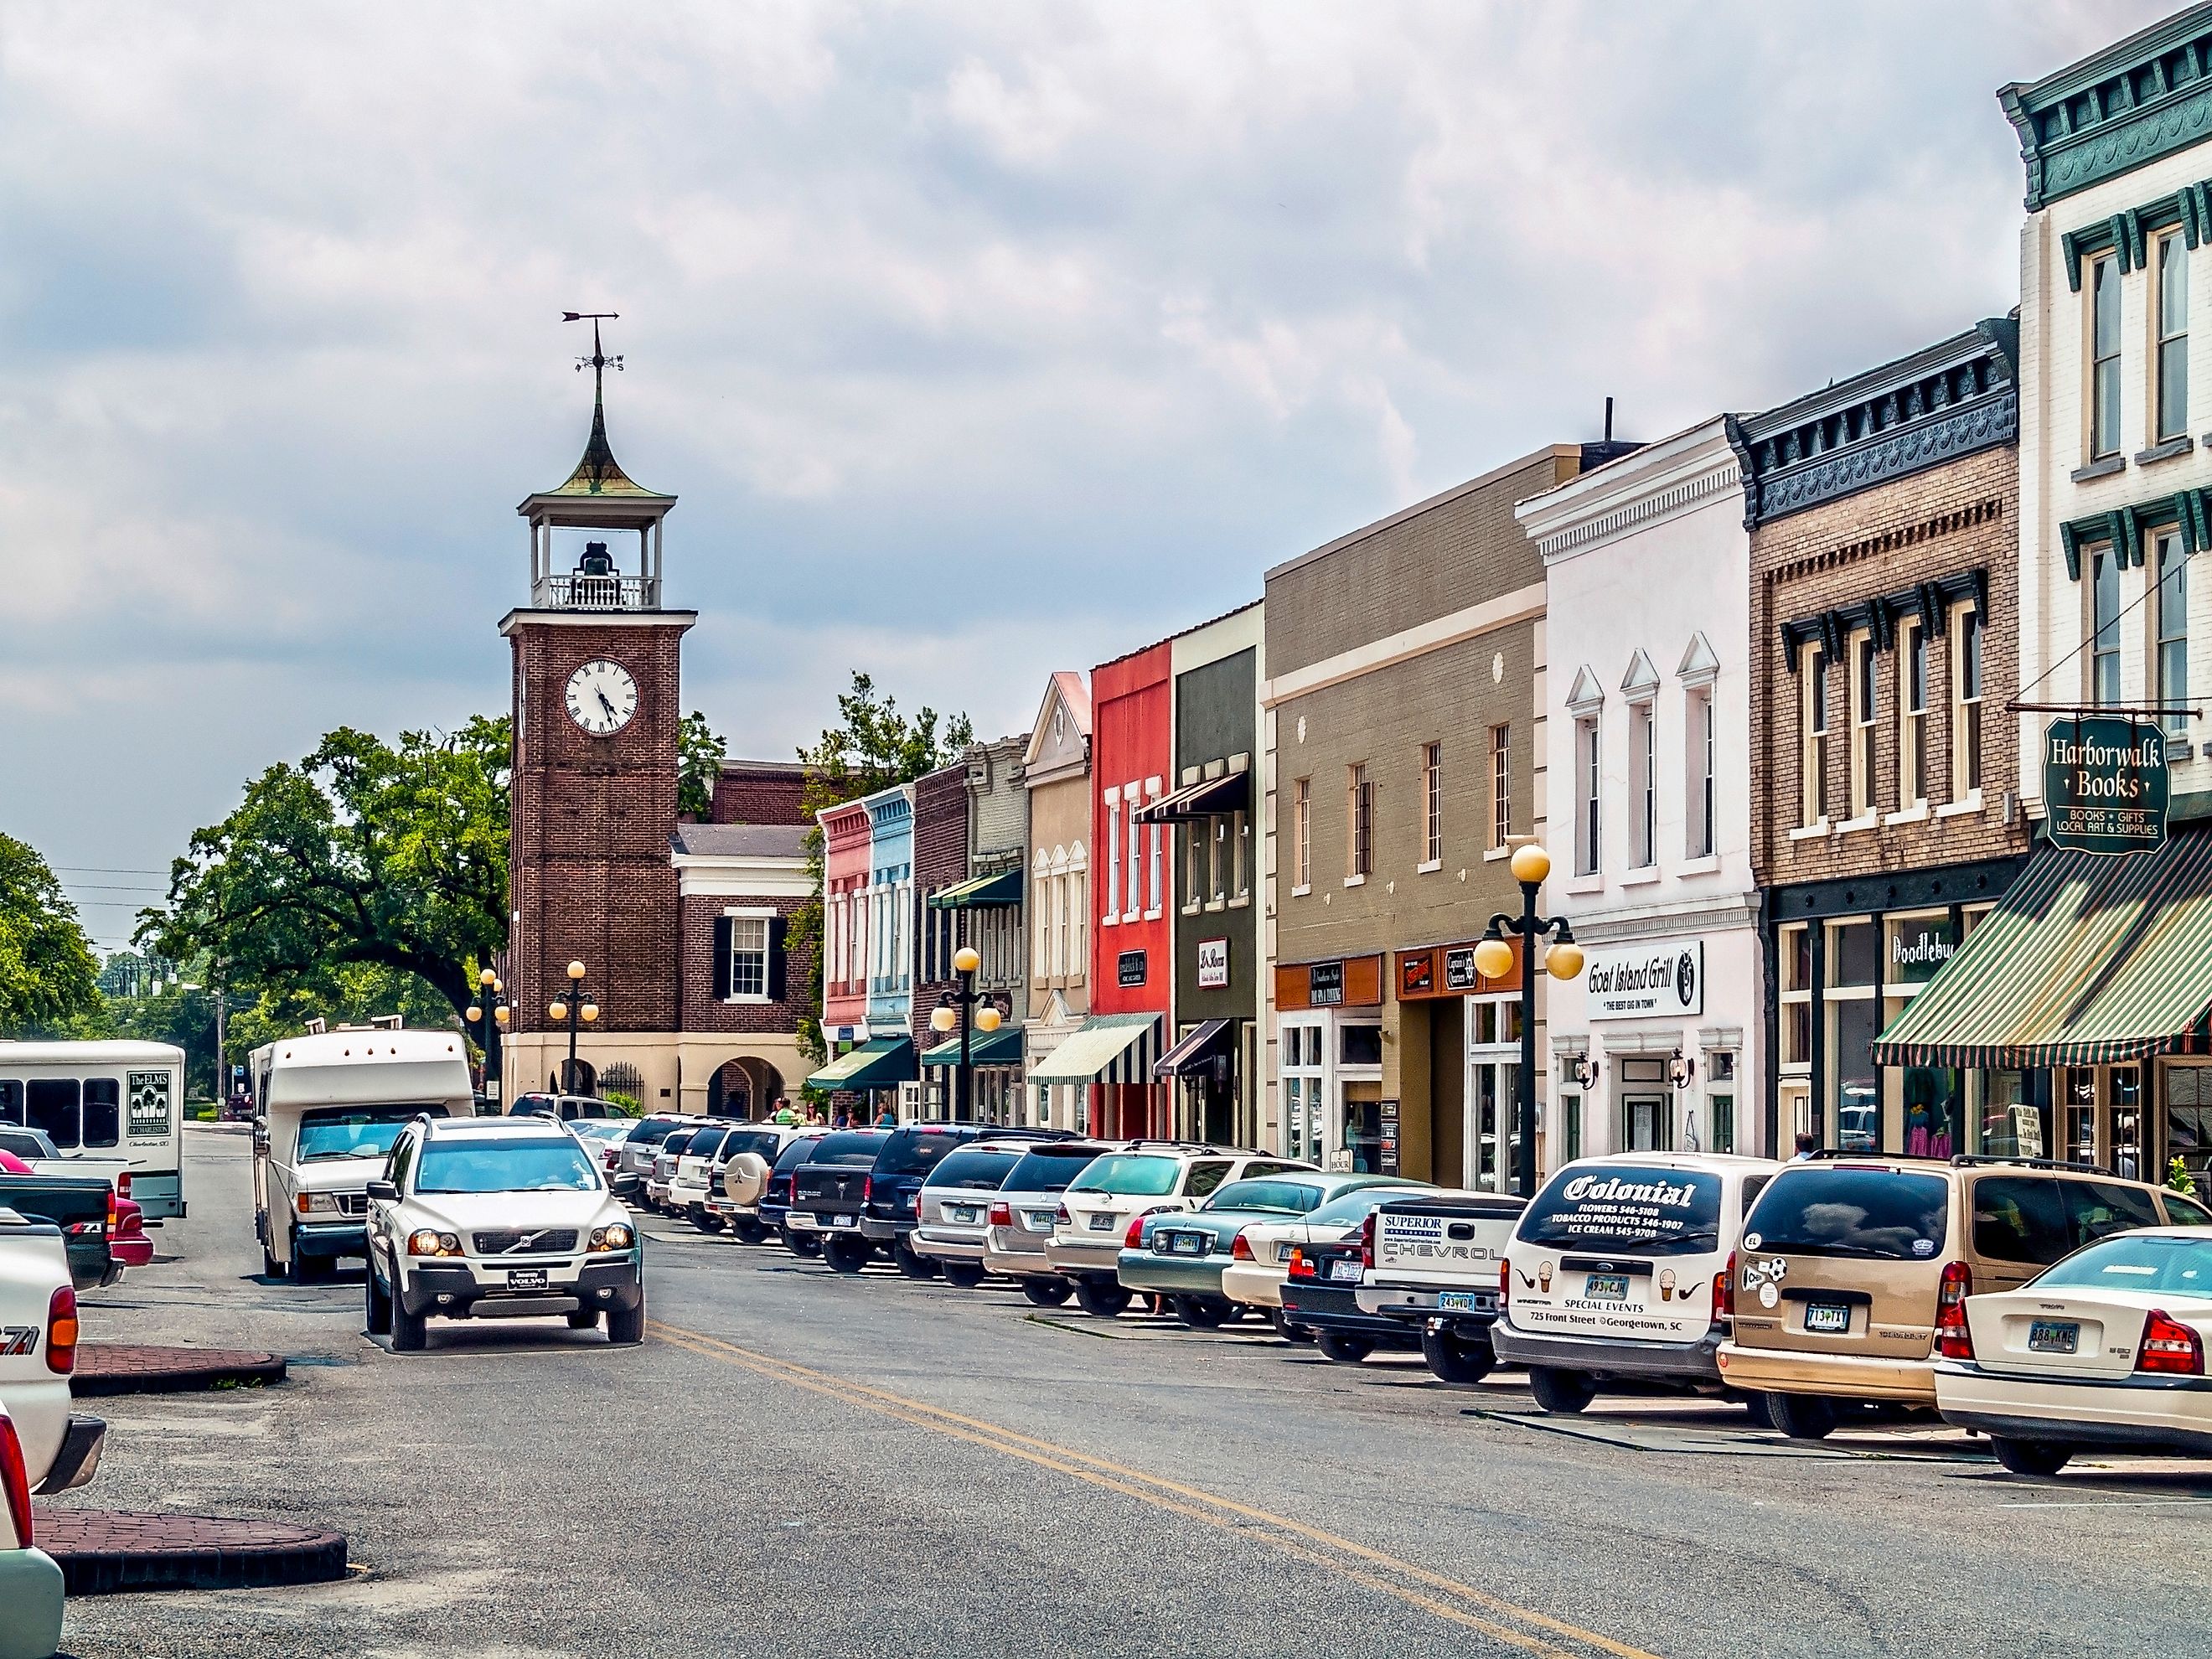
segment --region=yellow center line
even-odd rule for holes
[[[1342,1558],[1346,1556],[1520,1624],[1622,1659],[1657,1659],[1650,1654],[1342,1537],[1212,1492],[927,1403],[744,1347],[708,1335],[653,1321],[653,1334],[691,1352],[1089,1482],[1336,1571],[1364,1585],[1548,1659],[1573,1659],[1570,1652],[1525,1631],[1514,1630],[1355,1567]]]

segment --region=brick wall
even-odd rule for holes
[[[1752,532],[1753,618],[1753,867],[1760,886],[1783,885],[1899,869],[1962,863],[2025,851],[2028,831],[2022,814],[2008,828],[2002,806],[2018,774],[2016,724],[2002,709],[2018,685],[2017,450],[2007,445],[1759,526]],[[1982,809],[1942,816],[1952,796],[1950,688],[1956,627],[1929,641],[1927,733],[1929,816],[1894,825],[1879,820],[1899,811],[1899,652],[1878,652],[1875,827],[1793,841],[1790,832],[1800,825],[1800,681],[1789,669],[1782,640],[1784,623],[1977,568],[1987,571],[1989,604],[1983,642]],[[1836,824],[1850,817],[1849,664],[1838,661],[1829,672],[1826,815]],[[1817,642],[1800,647],[1800,672],[1809,672]]]
[[[783,999],[768,1003],[726,1002],[714,996],[718,978],[714,957],[716,924],[727,908],[775,909],[784,921],[776,931],[778,945],[787,937],[788,919],[804,902],[797,897],[730,897],[695,894],[682,900],[683,1027],[686,1031],[753,1034],[789,1034],[797,1030],[811,972],[811,948],[802,948],[787,954],[782,969]]]
[[[805,785],[805,769],[795,763],[738,761],[725,763],[714,789],[710,821],[719,823],[802,823],[809,821],[799,803]]]
[[[939,916],[925,903],[928,893],[967,879],[969,872],[968,834],[968,798],[965,765],[958,763],[915,781],[913,835],[913,888],[916,907],[915,986],[910,1021],[915,1042],[925,1048],[938,1040],[928,1025],[938,993],[951,982],[947,980],[925,980],[927,942]]]

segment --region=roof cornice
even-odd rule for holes
[[[2212,137],[2212,1],[2197,4],[2034,82],[2008,84],[1996,94],[2020,137],[2026,176],[2026,208],[2033,214],[2057,199],[2117,177],[2162,156]]]
[[[1729,416],[1717,416],[1601,465],[1520,505],[1515,513],[1547,565],[1591,550],[1620,537],[1707,504],[1713,496],[1737,489],[1741,466],[1729,439]]]

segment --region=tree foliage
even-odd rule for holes
[[[0,1031],[20,1035],[23,1028],[61,1023],[98,1009],[97,985],[99,967],[75,911],[51,868],[35,850],[23,842],[0,834]]]
[[[678,738],[678,814],[701,823],[710,818],[714,796],[726,751],[726,741],[714,732],[704,714],[695,711],[682,720]]]
[[[972,721],[963,714],[944,720],[927,705],[911,718],[900,712],[893,696],[878,696],[872,676],[855,670],[848,690],[837,697],[838,722],[823,730],[817,743],[798,751],[807,773],[801,802],[810,814],[924,775],[951,763],[974,741]],[[788,921],[789,949],[805,952],[811,963],[805,1005],[799,1017],[799,1044],[803,1053],[817,1063],[827,1054],[819,1024],[823,969],[822,897],[825,874],[823,839],[817,823],[809,827],[806,843],[811,883],[809,897]]]
[[[471,1002],[473,969],[504,946],[507,902],[509,721],[477,717],[451,736],[409,732],[395,745],[347,727],[332,732],[301,763],[275,764],[247,787],[244,800],[222,823],[194,833],[187,854],[173,861],[167,906],[142,912],[137,942],[179,960],[207,955],[244,1007],[343,991],[344,969],[368,966],[421,979],[456,1013]]]

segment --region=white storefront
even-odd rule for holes
[[[1553,868],[1540,900],[1546,915],[1566,916],[1588,957],[1580,979],[1551,987],[1547,1048],[1552,1082],[1547,1163],[1609,1151],[1663,1148],[1761,1152],[1762,969],[1750,851],[1749,556],[1739,467],[1724,418],[1717,417],[1592,471],[1517,509],[1545,561],[1547,586],[1538,808]]]

